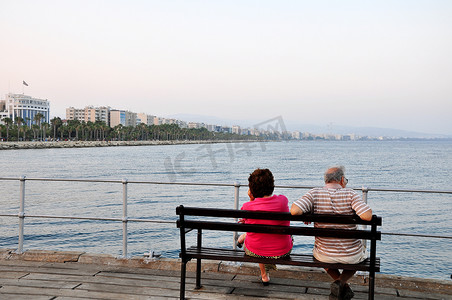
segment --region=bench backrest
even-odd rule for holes
[[[192,229],[200,229],[224,231],[257,232],[261,233],[284,234],[311,236],[332,237],[358,239],[381,240],[381,233],[377,230],[377,226],[381,226],[382,222],[381,217],[373,216],[371,221],[365,221],[361,219],[356,215],[345,216],[341,215],[311,214],[306,214],[293,216],[289,213],[281,213],[257,211],[250,211],[229,209],[203,208],[178,206],[175,213],[180,216],[176,226],[179,228]],[[370,225],[370,230],[351,230],[310,227],[306,226],[301,222],[315,222],[337,224],[351,224]],[[235,220],[239,218],[269,220],[287,220],[292,221],[291,226],[263,225],[264,224],[240,224]],[[189,219],[185,217],[207,217],[199,219]],[[218,219],[232,219],[226,221]],[[299,222],[299,224],[294,223],[292,222]]]

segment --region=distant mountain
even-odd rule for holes
[[[389,128],[367,127],[359,127],[335,125],[326,125],[304,124],[293,121],[283,120],[286,130],[293,131],[308,132],[314,134],[340,134],[344,135],[351,134],[355,134],[361,136],[379,137],[410,138],[452,138],[452,135],[436,134],[418,132]],[[237,120],[221,118],[213,116],[209,116],[192,114],[175,114],[173,115],[166,116],[166,118],[172,118],[182,120],[188,122],[197,122],[201,123],[225,126],[239,125],[243,128],[251,128],[258,124],[262,123],[262,121],[252,120]]]
[[[452,138],[452,135],[434,134],[411,131],[396,129],[388,128],[366,127],[351,127],[339,126],[334,130],[340,134],[345,134],[354,133],[361,136],[368,136],[377,137],[381,136],[385,137],[406,138]]]
[[[342,130],[350,132],[351,129],[356,135],[367,136],[371,136],[376,137],[380,136],[389,137],[395,137],[418,138],[452,138],[452,135],[435,134],[418,132],[403,130],[387,128],[365,127],[343,127]]]
[[[452,138],[452,135],[437,134],[427,133],[412,131],[390,128],[368,127],[359,127],[336,125],[325,126],[321,126],[309,124],[302,124],[295,122],[286,121],[286,126],[289,131],[297,130],[303,132],[309,132],[315,134],[322,134],[326,133],[347,135],[348,134],[355,134],[361,136],[379,137],[381,136],[385,137],[404,138]]]

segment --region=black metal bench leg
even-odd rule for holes
[[[375,272],[370,272],[369,275],[369,291],[368,299],[370,300],[374,300],[375,286]]]
[[[371,239],[370,245],[371,243],[370,260],[370,266],[371,268],[369,272],[369,295],[368,299],[371,300],[375,299],[374,298],[375,288],[375,275],[376,255],[376,239]],[[376,234],[376,226],[377,225],[373,224],[371,229],[372,233]]]
[[[201,259],[197,259],[196,274],[196,284],[195,289],[199,289],[202,287],[201,284]],[[202,245],[202,229],[198,229],[197,236],[197,245],[198,249],[201,249]]]
[[[186,264],[187,262],[182,261],[181,264],[181,273],[180,290],[180,300],[185,300],[185,290],[186,272]]]
[[[196,284],[195,289],[200,289],[202,287],[201,282],[201,259],[197,259],[196,276]]]

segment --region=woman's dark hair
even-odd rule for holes
[[[269,196],[272,195],[274,188],[274,179],[273,175],[269,169],[257,169],[252,173],[251,173],[248,179],[249,183],[249,188],[254,198],[261,198],[265,196]]]

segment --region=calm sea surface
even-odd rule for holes
[[[232,184],[236,181],[246,186],[248,174],[256,168],[269,168],[273,172],[277,185],[323,186],[323,170],[332,165],[345,165],[350,187],[440,190],[451,190],[452,141],[394,141],[346,142],[314,141],[310,142],[295,142],[195,145],[20,150],[0,151],[0,177],[59,178],[107,179],[170,182],[219,183]],[[25,212],[29,214],[111,217],[122,218],[122,185],[118,183],[94,183],[26,181]],[[370,191],[368,201],[375,213],[383,217],[382,233],[410,233],[452,237],[452,194],[399,193]],[[25,249],[74,250],[122,255],[122,222],[25,218]],[[233,208],[234,198],[234,187],[128,184],[128,217],[172,221],[176,220],[175,209],[176,205]],[[452,239],[445,239],[383,235],[382,241],[377,244],[378,254],[382,259],[382,273],[449,280],[452,273]],[[165,257],[178,258],[179,234],[174,223],[143,223],[129,222],[129,255],[142,255],[152,249]],[[0,181],[0,213],[18,213],[19,181]],[[17,248],[18,218],[0,217],[0,248]],[[296,237],[294,252],[311,253],[313,238]],[[209,240],[211,245],[232,246],[232,234],[212,234]],[[279,188],[274,193],[287,195],[291,204],[308,190]],[[240,188],[240,206],[247,200],[247,186]]]

